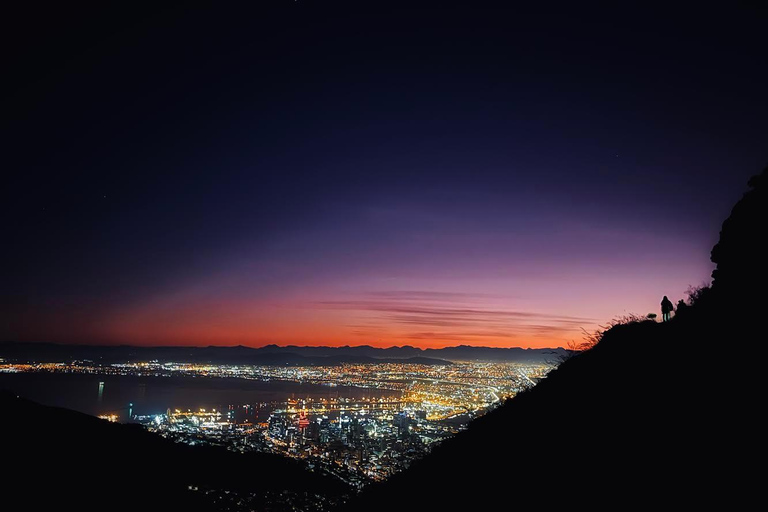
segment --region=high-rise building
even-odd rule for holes
[[[394,417],[393,423],[397,426],[398,432],[398,438],[403,439],[408,438],[410,431],[410,419],[406,412],[401,412]]]
[[[299,415],[298,424],[299,429],[303,431],[304,430],[308,427],[310,423],[305,410],[301,410]]]

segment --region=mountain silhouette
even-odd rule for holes
[[[526,349],[518,347],[508,348],[462,346],[422,349],[409,346],[381,348],[364,345],[335,347],[321,346],[285,346],[269,345],[257,348],[241,346],[178,347],[174,346],[159,347],[74,345],[70,344],[5,342],[0,344],[0,357],[15,361],[55,362],[79,360],[87,360],[103,363],[111,363],[132,361],[191,362],[219,364],[302,365],[337,365],[345,363],[370,363],[385,362],[446,365],[453,361],[471,361],[475,360],[538,363],[553,360],[567,352],[562,348]]]
[[[750,352],[719,349],[747,345],[764,337],[765,324],[759,312],[765,311],[766,257],[765,236],[768,231],[766,170],[748,183],[752,189],[738,202],[723,226],[720,239],[711,254],[717,266],[712,287],[694,292],[695,301],[670,322],[638,321],[617,325],[607,330],[595,347],[565,361],[535,387],[516,396],[497,409],[472,422],[468,429],[437,447],[429,455],[386,482],[371,487],[344,506],[343,510],[477,510],[585,506],[597,509],[722,507],[745,509],[760,485],[746,461],[760,462],[764,436],[761,427],[763,357],[755,360]]]

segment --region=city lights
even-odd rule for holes
[[[100,365],[87,360],[66,363],[0,364],[1,372],[41,372],[104,375],[98,382],[99,397],[105,392],[105,379],[112,377],[235,379],[263,381],[284,381],[326,386],[329,396],[286,396],[283,400],[253,403],[237,403],[191,409],[169,402],[163,411],[143,411],[138,404],[130,403],[126,413],[107,412],[99,417],[109,421],[129,421],[141,423],[148,429],[170,439],[191,445],[215,445],[239,452],[256,451],[273,453],[306,461],[308,468],[335,476],[357,489],[370,482],[382,480],[408,467],[415,460],[425,455],[436,444],[464,429],[470,421],[535,383],[552,368],[548,364],[526,363],[459,362],[442,365],[430,365],[389,362],[319,366],[284,366],[224,365],[150,361]]]

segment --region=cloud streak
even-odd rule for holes
[[[357,321],[352,327],[356,336],[379,335],[384,331],[395,332],[400,338],[411,340],[465,342],[493,339],[522,340],[527,338],[548,339],[559,341],[577,334],[581,326],[596,323],[592,318],[534,312],[500,307],[503,297],[493,295],[426,291],[391,291],[368,293],[357,299],[318,301],[311,304],[316,308],[356,312],[364,317],[366,321]]]

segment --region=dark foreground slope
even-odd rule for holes
[[[716,368],[701,367],[692,372],[690,365],[700,366],[693,337],[683,333],[680,325],[645,322],[612,328],[594,349],[572,358],[532,389],[473,423],[468,431],[436,448],[431,455],[383,485],[363,494],[351,509],[362,508],[385,511],[395,496],[404,501],[398,508],[408,510],[435,510],[490,509],[499,498],[508,502],[510,507],[577,504],[581,503],[621,508],[639,502],[652,506],[669,491],[680,502],[713,477],[703,468],[712,468],[715,404],[709,402],[712,386],[721,386],[723,377]],[[653,348],[657,344],[681,344],[672,357],[656,358]]]
[[[7,510],[186,510],[292,510],[288,507],[262,508],[265,500],[316,504],[318,494],[334,499],[346,490],[335,480],[306,471],[298,462],[274,455],[256,453],[240,454],[213,447],[193,447],[171,442],[136,425],[115,424],[73,411],[40,405],[6,392],[0,392],[0,437],[2,449],[3,475],[0,480],[4,504],[17,504]],[[234,502],[247,500],[251,507],[234,508]],[[284,494],[285,500],[274,500]]]
[[[768,288],[768,255],[764,246],[768,227],[765,172],[750,183],[753,189],[735,206],[712,256],[717,266],[712,287],[699,294],[693,306],[682,311],[670,323],[640,322],[610,328],[596,347],[563,363],[537,386],[477,421],[465,432],[442,444],[431,455],[385,483],[369,489],[347,506],[347,510],[474,510],[576,507],[607,509],[719,507],[742,510],[761,486],[749,463],[762,464],[765,447],[763,421],[766,311]]]

